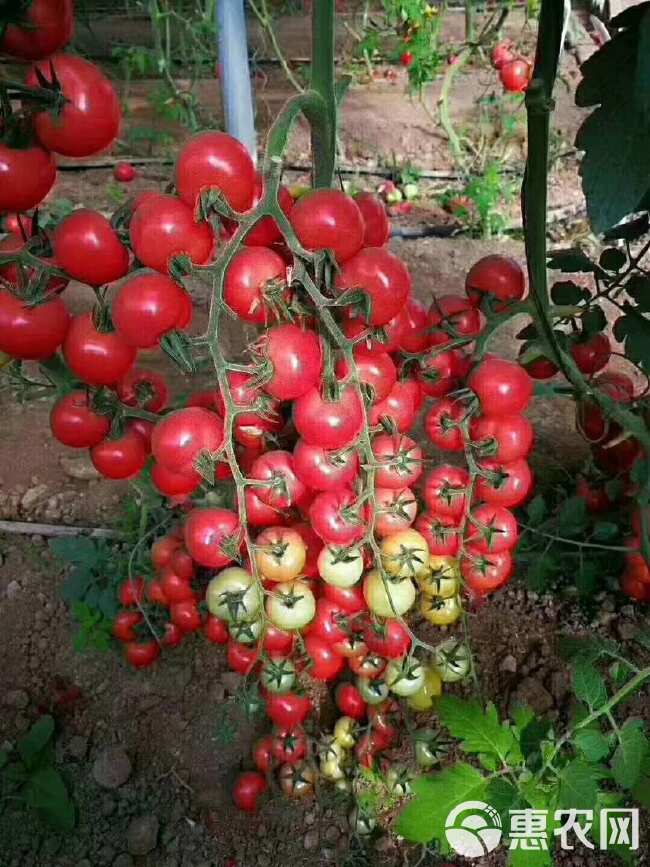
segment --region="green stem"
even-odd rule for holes
[[[335,48],[335,0],[318,0],[314,5],[312,16],[312,64],[311,87],[323,100],[325,110],[310,120],[312,147],[314,162],[314,187],[327,187],[331,186],[335,168],[336,152],[336,119],[337,113],[334,66]]]

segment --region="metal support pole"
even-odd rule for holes
[[[247,45],[247,35],[244,5],[244,0],[217,0],[217,14],[216,18],[221,90],[224,108],[226,131],[243,143],[255,161],[256,158],[256,138]]]

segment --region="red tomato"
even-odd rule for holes
[[[473,508],[470,514],[467,529],[467,541],[472,544],[473,548],[480,553],[498,553],[511,550],[515,547],[518,539],[518,529],[515,516],[506,508],[485,503]]]
[[[245,496],[247,516],[247,520],[250,526],[255,527],[282,526],[286,521],[286,516],[280,511],[268,505],[258,498],[254,488],[249,486],[245,491]]]
[[[481,469],[488,472],[493,477],[479,476],[476,481],[475,492],[476,500],[482,500],[493,505],[499,505],[508,508],[515,508],[527,500],[533,488],[533,476],[528,464],[524,458],[508,463],[500,463],[493,460],[481,461],[479,465]]]
[[[175,473],[190,474],[198,458],[207,453],[217,453],[221,448],[223,441],[223,423],[220,416],[200,407],[188,407],[171,412],[164,416],[155,426],[152,437],[152,452],[155,460],[167,469]]]
[[[143,622],[143,615],[138,611],[119,611],[114,618],[112,626],[112,634],[115,639],[124,642],[134,641],[136,637],[135,627]]]
[[[48,82],[52,82],[54,76],[58,80],[64,100],[60,113],[54,114],[49,108],[38,112],[34,119],[35,133],[44,147],[57,153],[72,157],[85,157],[102,151],[111,145],[119,133],[121,114],[119,99],[111,83],[97,66],[79,56],[70,54],[57,54],[36,64],[27,77],[27,85],[40,86],[35,72],[36,68]]]
[[[273,657],[280,656],[288,656],[292,653],[295,642],[295,637],[293,633],[286,632],[276,627],[267,620],[262,647],[264,651]]]
[[[136,356],[136,350],[125,343],[119,334],[111,331],[99,331],[94,323],[92,312],[75,317],[72,321],[63,344],[63,354],[66,362],[72,371],[81,381],[94,386],[113,386],[123,379],[133,364]]]
[[[467,493],[469,482],[469,474],[464,468],[454,467],[450,465],[442,465],[434,468],[425,479],[423,492],[426,505],[434,513],[457,519],[463,515],[467,499]]]
[[[371,304],[369,323],[374,326],[384,325],[394,318],[404,306],[411,292],[411,279],[407,266],[396,256],[383,247],[365,247],[343,265],[336,278],[336,287],[340,294],[347,290],[361,289],[369,296]]]
[[[0,290],[0,350],[15,358],[27,360],[40,360],[50,357],[60,346],[64,339],[68,329],[70,318],[64,303],[59,297],[50,298],[45,303],[34,306],[27,306],[9,291]]]
[[[170,614],[172,622],[184,633],[193,632],[201,628],[202,623],[199,609],[194,600],[188,600],[174,603],[170,607]]]
[[[188,321],[188,307],[191,315],[191,299],[185,290],[177,283],[165,275],[154,273],[141,273],[131,277],[121,285],[112,303],[112,319],[117,330],[125,342],[132,346],[140,348],[149,348],[157,346],[163,336],[172,329],[187,327]]]
[[[387,398],[397,379],[396,368],[388,352],[380,352],[369,350],[364,345],[357,345],[353,350],[354,361],[359,380],[372,395],[373,402],[380,402]],[[351,375],[346,359],[342,358],[336,364],[335,372],[339,379],[344,379]]]
[[[402,53],[400,57],[400,62],[402,66],[407,67],[411,66],[414,60],[414,56],[412,52],[408,51]]]
[[[613,445],[609,443],[599,446],[591,446],[595,464],[603,471],[613,476],[628,472],[636,461],[642,454],[642,450],[638,441],[633,437],[628,437]]]
[[[305,498],[306,490],[304,483],[299,479],[295,471],[293,455],[289,452],[278,450],[263,453],[253,464],[249,474],[250,478],[261,482],[270,483],[266,486],[256,489],[258,497],[263,502],[275,509],[287,509],[298,504]]]
[[[105,216],[95,211],[81,208],[73,212],[59,223],[51,237],[56,260],[59,266],[74,279],[94,286],[98,286],[118,280],[128,272],[130,258],[127,250]]]
[[[319,493],[313,501],[309,510],[309,519],[314,530],[326,544],[349,546],[361,540],[366,532],[365,514],[366,510],[358,504],[355,496],[352,492],[345,490]]]
[[[160,646],[154,639],[142,642],[133,641],[125,643],[125,656],[127,661],[133,667],[137,669],[147,668],[153,664],[160,655],[161,651]]]
[[[489,457],[502,462],[508,462],[527,457],[532,448],[534,435],[532,425],[523,415],[507,415],[505,416],[481,416],[472,420],[470,424],[470,436],[481,457]]]
[[[238,140],[223,132],[207,131],[192,136],[183,146],[178,155],[175,170],[175,184],[181,200],[192,209],[196,209],[200,194],[214,190],[220,192],[231,207],[237,211],[246,211],[252,204],[256,180],[254,164],[247,150]]]
[[[289,301],[289,291],[286,280],[287,265],[280,255],[265,247],[246,246],[236,253],[227,269],[224,287],[224,301],[237,316],[246,322],[259,325],[267,325],[277,319],[278,306]]]
[[[158,571],[170,564],[172,558],[175,551],[181,547],[182,542],[177,538],[166,535],[156,540],[151,547],[151,558],[153,566]]]
[[[115,480],[129,479],[135,477],[143,469],[147,459],[147,454],[142,438],[134,432],[128,431],[121,436],[113,439],[106,439],[91,448],[90,453],[91,461],[99,473],[107,478]]]
[[[494,591],[507,583],[512,574],[513,568],[512,558],[509,551],[485,554],[472,545],[467,545],[460,561],[461,572],[466,585],[477,595],[481,596]]]
[[[121,584],[118,591],[118,597],[120,604],[124,607],[134,606],[142,602],[144,597],[145,583],[143,577],[139,577],[132,579],[128,579]]]
[[[130,163],[122,161],[114,165],[113,174],[115,180],[121,183],[129,183],[135,179],[137,173],[135,167]]]
[[[184,548],[178,548],[173,553],[170,561],[170,565],[178,575],[188,580],[192,579],[195,572],[194,563],[190,555]]]
[[[398,351],[403,328],[403,317],[401,311],[381,328],[381,334],[375,329],[368,325],[366,321],[358,316],[348,315],[353,312],[353,308],[347,306],[344,313],[345,317],[340,326],[345,336],[357,344],[361,344],[371,351],[393,353]]]
[[[308,696],[303,696],[292,693],[281,694],[275,693],[268,693],[266,697],[266,714],[279,729],[291,730],[301,725],[311,712],[313,707],[312,703]]]
[[[492,51],[491,56],[492,65],[497,69],[501,69],[504,64],[515,59],[515,55],[511,44],[507,42],[501,42],[496,45]]]
[[[505,309],[510,302],[519,300],[523,297],[525,290],[525,280],[523,271],[519,265],[514,259],[496,254],[492,254],[480,259],[470,268],[465,281],[465,289],[470,302],[476,306],[480,305],[484,294],[491,295],[501,303],[494,306],[497,311]]]
[[[582,498],[585,502],[587,509],[590,513],[596,514],[604,512],[612,507],[612,503],[606,491],[605,487],[601,487],[591,483],[587,480],[583,478],[579,478],[576,487],[576,495]]]
[[[151,452],[151,436],[153,431],[154,425],[153,423],[145,419],[135,418],[130,418],[126,424],[126,428],[140,436],[143,441],[148,456]]]
[[[18,8],[22,13],[19,19],[7,24],[0,41],[0,52],[24,60],[32,61],[48,57],[66,45],[71,40],[73,29],[73,0],[32,0],[29,4]]]
[[[532,67],[527,61],[520,59],[516,59],[505,62],[499,69],[499,77],[506,91],[516,93],[521,93],[527,90],[532,71]]]
[[[293,418],[296,429],[305,442],[315,445],[319,445],[326,449],[339,450],[353,443],[357,438],[364,424],[365,414],[361,399],[356,389],[352,385],[341,387],[338,396],[331,399],[321,393],[317,387],[312,387],[296,400],[293,406]]]
[[[642,580],[639,576],[638,571],[629,569],[624,570],[619,579],[621,591],[627,596],[639,602],[650,602],[650,585]]]
[[[533,379],[540,380],[544,380],[552,378],[558,371],[557,366],[549,359],[541,355],[525,362],[521,360],[523,352],[519,356],[522,366]]]
[[[597,404],[591,401],[579,401],[576,407],[576,426],[585,439],[592,443],[604,444],[618,436],[622,430],[617,424],[606,419]],[[631,379],[624,374],[609,371],[593,379],[592,385],[600,389],[613,400],[623,403],[630,403],[634,396],[634,385]]]
[[[162,194],[149,197],[137,207],[130,221],[129,229],[131,244],[134,254],[144,265],[167,275],[171,258],[184,254],[196,265],[205,265],[210,259],[216,245],[216,240],[212,226],[207,222],[196,222],[191,208],[175,196]]]
[[[168,607],[169,601],[163,591],[160,581],[154,579],[148,583],[146,591],[147,598],[152,604],[164,607]]]
[[[395,489],[375,487],[375,498],[376,514],[374,528],[377,535],[383,538],[389,536],[398,531],[409,528],[415,519],[417,511],[417,502],[413,493],[410,488]]]
[[[426,511],[421,513],[416,520],[415,527],[424,537],[431,555],[444,556],[456,556],[458,552],[460,543],[460,535],[457,519],[448,515]]]
[[[410,297],[405,305],[404,324],[400,345],[401,351],[417,354],[425,352],[433,343],[428,312],[424,304],[416,298]]]
[[[367,705],[357,688],[353,684],[347,683],[342,683],[336,688],[335,698],[336,704],[342,714],[356,720],[361,720],[365,718],[367,711]]]
[[[345,659],[334,651],[328,642],[311,631],[305,638],[305,651],[311,662],[308,667],[311,677],[319,681],[329,681],[335,679],[342,671],[345,666]]]
[[[328,451],[319,446],[307,443],[300,438],[294,447],[293,456],[295,473],[302,483],[313,490],[323,491],[332,490],[350,486],[358,474],[359,465],[358,452],[352,449],[344,452]]]
[[[265,777],[259,772],[248,771],[239,774],[235,781],[233,788],[233,800],[237,808],[248,813],[256,813],[258,804],[257,804],[259,797],[267,790],[267,783]]]
[[[75,448],[89,448],[97,444],[107,436],[110,428],[110,420],[107,416],[98,414],[89,407],[89,395],[84,391],[78,390],[70,393],[61,398],[54,404],[50,416],[50,426],[55,439],[67,446]]]
[[[463,433],[460,424],[467,415],[467,411],[463,404],[450,398],[444,398],[433,403],[424,421],[425,432],[431,442],[439,449],[447,451],[463,451],[464,447]]]
[[[363,634],[370,653],[389,659],[403,658],[408,652],[411,645],[411,638],[407,630],[398,620],[389,619],[380,624],[370,622],[365,626]]]
[[[360,584],[355,585],[346,588],[324,583],[323,590],[323,596],[330,601],[334,603],[345,612],[349,614],[356,614],[366,610],[367,608],[362,588]]]
[[[523,412],[529,404],[533,391],[533,384],[527,372],[517,363],[493,356],[489,356],[472,370],[467,383],[468,387],[474,391],[478,398],[484,415],[500,417]]]
[[[379,434],[372,440],[372,449],[378,466],[375,472],[375,481],[378,487],[393,489],[402,489],[410,486],[418,480],[422,473],[423,454],[421,448],[408,436],[401,434]]]
[[[318,335],[310,329],[303,329],[291,323],[287,323],[270,328],[262,337],[260,345],[260,354],[270,368],[270,377],[262,384],[263,390],[278,400],[293,400],[302,396],[318,383],[321,374],[322,360],[322,351]]]
[[[129,406],[141,405],[144,410],[157,413],[166,407],[168,399],[168,389],[165,379],[155,371],[132,368],[122,380],[116,385],[116,391],[121,402]]]
[[[194,600],[194,594],[192,588],[188,579],[184,578],[177,574],[171,565],[164,567],[161,576],[160,583],[161,589],[168,603],[173,604],[185,601],[190,601]]]
[[[165,647],[177,647],[182,643],[185,633],[177,624],[169,621],[165,623],[164,632],[161,642]]]
[[[330,249],[338,262],[343,263],[359,251],[363,243],[365,227],[362,215],[354,200],[339,190],[318,189],[305,194],[295,203],[289,217],[292,226],[301,245],[308,251]]]
[[[0,212],[9,211],[24,211],[35,207],[41,203],[52,187],[56,178],[56,164],[51,153],[38,145],[33,145],[22,148],[12,148],[0,141]]]
[[[254,745],[253,750],[253,761],[257,769],[260,773],[267,774],[271,771],[273,764],[272,746],[274,739],[271,734],[257,740]]]
[[[435,398],[441,398],[457,387],[459,378],[459,353],[455,350],[437,351],[430,355],[423,356],[420,360],[417,375],[425,394]]]
[[[221,568],[231,562],[235,557],[241,543],[241,528],[237,515],[231,511],[219,508],[195,508],[189,514],[185,522],[184,533],[185,546],[194,560],[201,565],[212,568]]]
[[[276,222],[270,217],[265,217],[257,223],[244,240],[245,246],[252,246],[269,247],[276,242],[282,240],[282,234]],[[285,186],[280,185],[278,192],[278,202],[284,214],[288,216],[294,204],[293,198]],[[255,179],[255,188],[251,208],[254,209],[261,199],[263,192],[263,175],[257,171]]]
[[[570,350],[576,364],[580,371],[585,374],[590,375],[600,370],[606,366],[611,356],[611,346],[609,338],[604,333],[596,333],[583,340],[570,344]]]
[[[151,480],[157,490],[166,497],[179,497],[188,496],[194,492],[201,484],[203,480],[200,474],[193,470],[182,473],[176,473],[159,464],[155,463],[151,468]]]
[[[347,637],[347,613],[336,603],[323,597],[317,599],[316,608],[316,613],[308,628],[309,633],[317,636],[330,645],[343,640]]]
[[[242,675],[246,676],[254,669],[259,659],[259,652],[257,646],[244,644],[229,640],[227,652],[227,659],[230,669],[237,672]]]
[[[414,423],[416,416],[416,412],[413,400],[412,390],[403,381],[398,379],[385,399],[371,406],[368,415],[370,425],[375,426],[388,419],[399,433],[405,433],[410,430]]]
[[[384,204],[380,199],[370,192],[360,192],[354,195],[354,199],[362,215],[364,226],[363,247],[381,247],[388,242],[390,235],[390,225]]]
[[[429,309],[429,316],[430,326],[435,329],[432,333],[432,340],[435,345],[442,345],[448,342],[453,337],[462,337],[475,338],[484,328],[484,319],[480,311],[474,307],[468,299],[461,296],[449,294],[434,299]]]
[[[33,222],[31,218],[24,214],[10,213],[5,214],[1,222],[4,231],[18,236],[21,241],[26,237],[32,236]],[[0,245],[8,240],[5,238],[0,243]]]

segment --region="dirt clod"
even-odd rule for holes
[[[109,747],[103,750],[94,762],[92,772],[94,780],[102,787],[110,789],[115,789],[121,786],[129,779],[132,769],[131,762],[125,750],[119,747]]]
[[[159,829],[159,821],[157,817],[153,815],[144,815],[134,818],[129,824],[126,835],[127,846],[130,853],[134,855],[145,855],[152,851],[157,845]]]

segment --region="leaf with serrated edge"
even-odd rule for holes
[[[649,743],[644,731],[644,724],[639,720],[629,719],[619,730],[619,742],[611,761],[611,767],[615,781],[622,788],[629,789],[635,786],[641,777],[641,769],[644,761],[649,751]]]
[[[587,761],[592,761],[597,762],[607,757],[611,751],[607,737],[599,730],[590,728],[586,728],[577,731],[574,738],[576,745]]]
[[[583,658],[577,658],[572,665],[572,680],[574,693],[579,700],[583,701],[592,709],[598,709],[607,699],[607,691],[604,679],[591,662]]]
[[[444,831],[446,818],[450,811],[464,801],[479,800],[486,801],[486,780],[477,769],[465,763],[458,763],[431,777],[422,777],[412,782],[414,797],[406,806],[397,820],[396,831],[407,840],[418,843],[426,843],[433,839],[439,840],[442,851],[448,851]]]
[[[560,772],[559,779],[558,808],[563,809],[593,809],[598,796],[598,788],[597,777],[601,776],[598,767],[590,764],[581,759],[575,759],[567,764]]]
[[[488,704],[484,711],[479,702],[475,700],[464,700],[454,696],[444,695],[438,702],[438,714],[441,721],[449,730],[453,736],[462,741],[461,748],[464,752],[495,754],[504,764],[512,749],[517,745],[513,731],[499,723],[497,711],[493,704]]]

